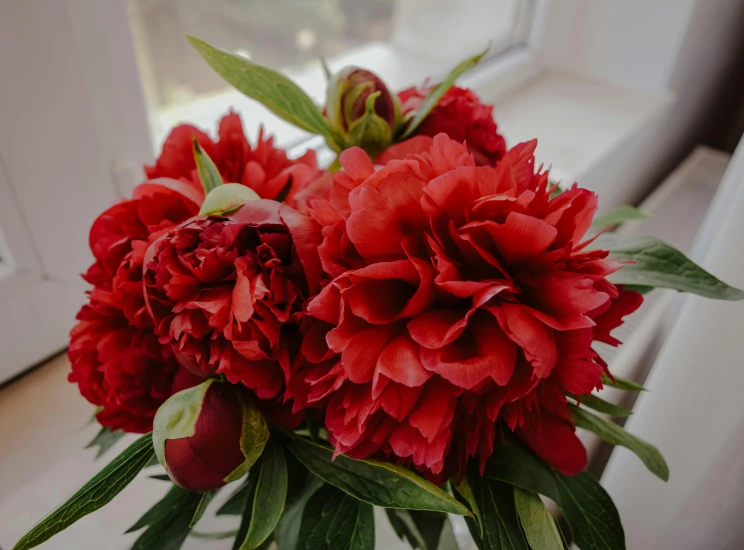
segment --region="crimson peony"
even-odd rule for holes
[[[100,408],[96,418],[103,426],[133,432],[146,432],[151,429],[153,416],[161,403],[174,392],[194,383],[194,377],[179,367],[170,350],[161,346],[152,331],[152,322],[146,310],[142,289],[142,264],[145,251],[152,236],[194,215],[199,207],[184,191],[182,182],[162,179],[139,186],[135,191],[134,199],[114,205],[98,217],[90,230],[90,246],[96,261],[83,277],[95,287],[89,292],[89,301],[77,315],[78,322],[72,330],[68,354],[72,369],[68,380],[78,384],[81,392],[89,401]]]
[[[180,363],[202,376],[224,374],[230,382],[243,384],[252,390],[275,420],[292,426],[300,418],[285,416],[276,399],[281,399],[285,379],[289,374],[300,345],[300,332],[306,300],[319,289],[321,271],[317,248],[321,241],[320,228],[314,221],[283,204],[268,200],[253,200],[225,217],[197,217],[167,232],[148,251],[145,267],[144,283],[148,306],[161,342],[172,347]]]
[[[239,115],[231,112],[221,119],[218,130],[218,140],[214,141],[205,133],[191,125],[181,125],[174,128],[163,145],[161,154],[154,165],[144,168],[149,179],[163,177],[179,179],[188,183],[200,197],[200,203],[205,197],[197,172],[193,152],[192,138],[196,138],[204,152],[215,162],[225,183],[240,183],[251,188],[263,198],[272,199],[283,196],[286,203],[294,206],[294,196],[322,174],[318,169],[314,150],[309,150],[299,159],[289,161],[285,151],[274,146],[272,137],[266,138],[261,128],[256,146],[252,148],[245,135]],[[289,183],[290,189],[284,191]]]
[[[593,193],[575,186],[552,199],[547,172],[534,170],[535,141],[520,144],[507,153],[496,168],[478,165],[466,146],[440,133],[426,152],[390,162],[377,171],[361,149],[346,150],[339,159],[345,171],[337,174],[327,203],[314,205],[314,215],[323,226],[320,255],[324,270],[334,279],[309,303],[308,313],[318,320],[303,341],[306,361],[289,385],[288,396],[297,398],[309,391],[308,402],[326,406],[326,426],[336,450],[357,457],[381,456],[413,465],[434,480],[463,472],[469,457],[478,456],[482,467],[505,429],[513,431],[533,450],[562,473],[575,474],[583,469],[587,456],[571,421],[565,393],[586,394],[599,386],[606,367],[592,347],[593,340],[617,343],[609,334],[642,301],[639,294],[615,286],[605,278],[623,266],[599,250],[587,250],[583,238],[591,223],[598,199]]]
[[[506,142],[499,132],[493,118],[493,106],[481,103],[475,93],[470,90],[454,86],[448,90],[414,133],[415,136],[428,136],[433,137],[440,133],[444,133],[454,140],[460,142],[465,142],[477,165],[495,165],[506,154]],[[420,108],[431,87],[425,86],[421,88],[412,87],[398,93],[404,115]]]

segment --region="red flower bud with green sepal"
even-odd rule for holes
[[[370,71],[354,67],[347,67],[339,73],[329,82],[325,112],[333,128],[342,139],[344,143],[328,143],[331,147],[338,151],[354,146],[359,146],[373,156],[391,145],[396,130],[400,123],[400,112],[397,97],[390,92],[382,80]]]
[[[246,390],[238,386],[213,380],[208,380],[198,386],[175,394],[160,407],[154,419],[153,442],[158,460],[165,468],[172,481],[184,489],[195,492],[207,492],[223,486],[244,476],[262,453],[269,436],[269,432],[265,420]]]

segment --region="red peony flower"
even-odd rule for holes
[[[504,138],[499,134],[492,114],[493,106],[482,104],[476,94],[470,90],[454,86],[448,90],[413,134],[420,136],[428,136],[433,137],[440,133],[445,133],[453,140],[467,143],[468,149],[473,156],[477,165],[496,165],[506,152],[506,144]],[[421,88],[412,87],[399,92],[398,96],[402,106],[403,115],[416,110],[420,107],[430,90],[429,85]]]
[[[218,131],[218,141],[214,141],[205,133],[190,125],[180,125],[173,129],[163,145],[161,154],[154,165],[144,167],[149,179],[164,177],[179,179],[189,183],[203,202],[204,194],[196,169],[192,147],[192,138],[196,137],[201,147],[215,163],[226,183],[241,183],[251,188],[263,198],[272,199],[287,193],[284,202],[294,207],[294,196],[323,174],[318,168],[314,150],[309,150],[299,159],[289,160],[284,150],[274,147],[272,137],[266,138],[261,127],[255,148],[251,147],[245,135],[239,115],[232,112],[221,119]],[[289,191],[284,191],[289,183]]]
[[[483,467],[503,429],[514,431],[532,449],[561,472],[574,475],[584,467],[587,458],[570,419],[566,391],[580,396],[599,386],[606,366],[591,347],[594,340],[616,343],[608,333],[641,303],[639,294],[616,287],[605,278],[623,265],[607,259],[607,251],[587,250],[582,240],[591,223],[598,199],[591,191],[575,187],[551,199],[547,173],[534,170],[535,141],[521,144],[507,153],[497,167],[478,166],[465,146],[440,133],[426,153],[392,161],[377,171],[359,148],[345,151],[340,158],[344,171],[336,175],[328,202],[313,209],[322,226],[323,242],[319,249],[323,269],[334,279],[308,304],[308,313],[318,321],[302,342],[306,361],[290,381],[288,394],[304,407],[298,395],[307,394],[309,403],[326,406],[326,426],[337,451],[356,457],[381,456],[413,465],[434,480],[462,472],[469,457],[478,456]]]
[[[89,301],[77,315],[78,322],[72,330],[68,353],[72,369],[68,380],[79,385],[81,393],[92,403],[101,408],[96,417],[103,426],[133,432],[148,432],[152,427],[152,420],[159,405],[173,393],[194,384],[195,378],[179,367],[170,350],[161,346],[152,331],[152,323],[145,306],[142,288],[142,264],[145,251],[152,236],[194,215],[199,205],[178,190],[184,185],[178,181],[162,179],[157,182],[149,182],[135,189],[135,199],[115,204],[97,218],[90,231],[90,246],[96,261],[83,277],[95,287],[89,293]]]
[[[300,346],[300,331],[306,299],[319,290],[321,271],[317,250],[321,239],[319,226],[311,219],[282,204],[267,200],[254,200],[226,217],[195,218],[167,232],[148,251],[144,281],[148,305],[161,343],[171,345],[180,363],[204,376],[221,372],[231,383],[242,383],[253,391],[260,400],[273,402],[281,393]],[[285,412],[280,409],[268,412],[278,421],[294,424],[299,418],[276,419]]]

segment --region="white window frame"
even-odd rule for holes
[[[67,335],[85,288],[78,275],[91,261],[86,238],[91,221],[109,204],[128,195],[141,178],[141,165],[152,160],[153,150],[124,0],[11,0],[0,8],[0,70],[28,87],[29,94],[19,93],[18,82],[3,85],[3,100],[0,104],[0,228],[14,256],[13,273],[0,276],[0,347],[5,355],[0,362],[0,383],[66,345]],[[544,136],[539,148],[556,172],[603,193],[603,206],[634,200],[644,193],[689,145],[690,134],[714,80],[726,64],[725,42],[736,37],[734,3],[723,0],[536,0],[528,42],[486,62],[463,78],[461,84],[475,88],[484,101],[496,103],[496,118],[507,136]],[[599,141],[589,132],[596,115],[609,122]],[[33,94],[47,86],[60,87],[61,93]],[[580,96],[589,85],[596,92],[589,102]],[[66,139],[73,126],[84,144]],[[706,48],[694,48],[702,34],[710,45]],[[578,123],[560,117],[575,112]],[[562,124],[566,134],[550,138]],[[16,92],[6,101],[7,87]],[[530,119],[523,113],[541,113]],[[626,33],[633,27],[632,42]],[[62,64],[67,72],[54,71]],[[716,31],[705,34],[706,26]]]

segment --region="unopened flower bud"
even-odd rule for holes
[[[156,455],[173,482],[184,489],[195,492],[204,492],[216,489],[245,475],[261,454],[269,436],[267,425],[262,415],[250,399],[247,391],[243,387],[208,379],[200,385],[180,392],[169,398],[159,409],[154,420],[153,439]]]
[[[340,149],[356,146],[362,147],[374,156],[392,142],[394,131],[398,124],[400,116],[398,102],[396,96],[390,93],[383,81],[370,71],[354,67],[348,67],[340,72],[329,82],[326,106],[326,115],[332,127],[344,141]]]

